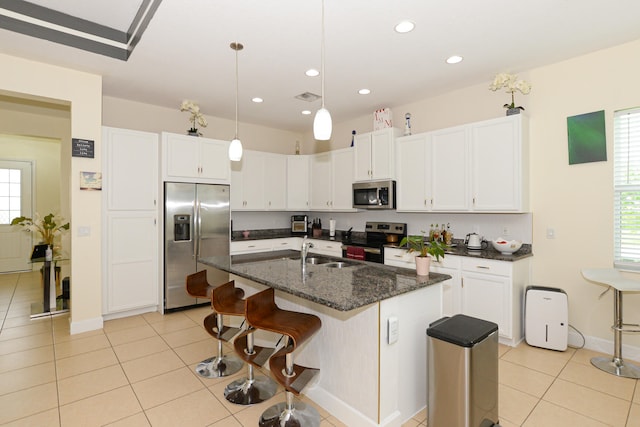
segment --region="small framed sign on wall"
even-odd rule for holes
[[[603,161],[607,161],[606,152],[606,144],[605,117],[604,110],[573,116],[567,118],[568,143],[569,161],[569,165],[584,163]]]
[[[92,140],[80,139],[76,138],[72,138],[72,157],[94,158],[94,141]]]
[[[99,172],[80,172],[80,190],[102,190],[102,174]]]

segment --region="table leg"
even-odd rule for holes
[[[45,261],[43,269],[43,312],[49,312],[51,303],[50,298],[51,300],[51,294],[50,290],[51,286],[51,267],[52,263],[49,261]],[[55,304],[55,297],[54,302]]]
[[[613,358],[609,357],[595,357],[591,359],[591,363],[596,367],[604,371],[617,376],[629,378],[640,379],[640,368],[632,364],[624,362],[622,356],[622,348],[623,308],[622,291],[614,288],[614,322],[612,328],[614,332],[614,354]]]

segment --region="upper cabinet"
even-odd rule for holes
[[[474,211],[509,212],[523,212],[529,210],[528,123],[525,116],[520,114],[478,123],[471,125],[471,155],[472,165],[471,169],[472,201]]]
[[[241,161],[231,163],[231,183],[230,202],[232,210],[260,211],[265,210],[286,210],[287,160],[285,155],[245,150]]]
[[[356,211],[353,209],[352,194],[353,168],[354,162],[353,157],[354,151],[350,148],[321,153],[311,156],[311,179],[310,192],[311,210],[324,211]]]
[[[309,210],[310,205],[309,194],[310,168],[310,157],[306,155],[289,155],[287,158],[287,186],[286,190],[287,198],[287,210]]]
[[[528,129],[524,115],[514,115],[506,117],[399,138],[396,142],[397,168],[397,211],[478,212],[525,212],[529,209],[528,198]]]
[[[354,139],[354,182],[386,179],[395,179],[395,138],[401,135],[402,131],[396,128],[386,128],[377,131],[356,135]]]
[[[162,136],[163,146],[163,177],[165,181],[190,182],[213,183],[226,184],[230,183],[230,162],[228,156],[228,150],[229,142],[200,137],[168,133],[164,132]]]

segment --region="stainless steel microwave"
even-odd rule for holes
[[[353,197],[353,207],[363,209],[395,209],[396,205],[396,197],[395,192],[396,182],[392,180],[385,180],[383,181],[377,181],[353,183],[352,189]]]

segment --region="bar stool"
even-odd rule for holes
[[[234,341],[234,348],[237,355],[243,360],[247,362],[248,370],[247,376],[234,381],[226,386],[224,391],[224,395],[228,402],[240,405],[250,405],[260,403],[274,396],[277,389],[277,385],[275,381],[266,376],[254,376],[254,367],[262,367],[273,353],[274,349],[272,348],[258,346],[254,344],[254,335],[255,329],[249,324],[246,330],[241,333]],[[239,299],[234,302],[234,306],[244,314],[246,314],[246,300]],[[213,292],[217,293],[217,289]]]
[[[622,356],[622,332],[640,332],[640,329],[631,329],[627,327],[640,327],[638,324],[627,324],[623,323],[623,292],[640,292],[640,282],[629,279],[620,274],[619,270],[608,268],[610,269],[582,269],[582,276],[589,281],[608,287],[601,296],[613,287],[614,293],[614,323],[612,326],[614,333],[614,353],[613,358],[609,357],[595,357],[591,359],[591,363],[598,368],[606,372],[622,377],[640,379],[640,367],[624,362]]]
[[[306,426],[319,426],[320,416],[315,408],[302,402],[294,403],[294,395],[298,395],[310,380],[318,373],[319,369],[310,368],[299,365],[293,364],[293,351],[321,328],[321,320],[316,316],[311,314],[289,311],[281,309],[275,304],[274,289],[270,288],[246,299],[246,317],[248,324],[256,328],[282,334],[287,338],[285,346],[272,356],[270,360],[270,369],[272,374],[285,389],[286,393],[286,402],[282,402],[270,407],[262,413],[258,425],[262,427],[271,426],[283,427]]]
[[[223,355],[223,341],[228,342],[240,332],[240,328],[225,327],[223,323],[223,315],[235,315],[244,316],[244,302],[241,298],[245,295],[241,288],[236,288],[233,281],[227,283],[217,288],[210,286],[207,280],[206,270],[201,271],[187,276],[186,281],[187,292],[193,297],[200,298],[210,298],[214,312],[206,316],[203,323],[206,331],[217,340],[218,348],[217,355],[204,360],[196,366],[195,371],[201,376],[207,378],[217,378],[232,375],[240,370],[243,362],[233,354],[229,355]],[[239,310],[234,299],[238,299],[240,306]]]

